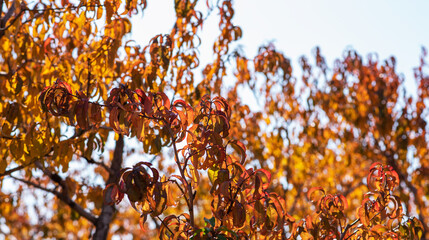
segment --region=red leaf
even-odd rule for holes
[[[156,94],[160,95],[163,101],[164,108],[165,106],[168,109],[170,109],[170,101],[166,94],[162,92],[159,92]]]
[[[140,227],[143,231],[144,228],[144,225],[147,219],[147,214],[143,214],[140,216],[139,223]]]
[[[246,153],[246,149],[244,145],[244,144],[239,141],[235,140],[233,140],[229,142],[234,149],[239,152],[241,156],[241,160],[240,163],[243,164],[244,164],[245,161],[247,156]]]
[[[324,189],[321,187],[313,187],[309,189],[307,193],[307,197],[312,203],[313,201],[313,203],[318,201],[320,199],[315,200],[317,199],[312,199],[312,194],[317,191],[320,191],[324,194],[322,195],[326,195]]]
[[[271,174],[268,170],[262,169],[258,169],[254,172],[256,173],[260,172],[264,174],[266,176],[267,180],[267,182],[266,182],[262,185],[263,189],[267,189],[268,188],[271,181]]]

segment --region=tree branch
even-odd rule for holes
[[[56,173],[54,173],[44,167],[41,162],[37,160],[36,162],[35,160],[35,165],[41,170],[42,170],[44,174],[48,176],[50,179],[56,183],[61,186],[62,190],[62,194],[68,196],[68,189],[66,184],[62,178]]]
[[[176,144],[176,142],[172,134],[171,135],[173,143],[173,148],[175,156],[176,164],[178,165],[181,176],[183,179],[183,181],[185,181],[188,192],[188,199],[187,203],[190,215],[190,223],[192,227],[195,227],[194,220],[194,206],[193,202],[194,198],[194,194],[193,192],[191,183],[190,183],[186,180],[184,172],[186,169],[186,165],[182,166],[184,167],[182,168],[180,163],[177,149]],[[171,129],[170,128],[170,133],[171,133]]]
[[[13,172],[18,171],[25,168],[26,167],[34,163],[36,161],[30,161],[32,162],[22,165],[19,166],[8,170],[2,173],[0,173],[0,178],[4,177],[4,176],[12,174]]]
[[[21,10],[19,14],[14,18],[10,24],[6,27],[6,24],[8,21],[12,16],[14,11],[15,11],[15,7],[16,1],[13,1],[12,5],[11,6],[3,18],[0,18],[0,37],[1,39],[4,35],[6,30],[11,26],[12,26],[15,21],[20,17],[23,12],[23,10]],[[3,5],[3,0],[2,0],[1,5]],[[1,8],[0,10],[1,12]]]
[[[14,137],[4,136],[0,136],[1,139],[12,140],[20,139],[20,137]]]
[[[105,163],[100,161],[101,162],[95,161],[95,160],[91,158],[89,159],[86,157],[82,156],[82,158],[84,158],[88,163],[98,165],[102,167],[110,174],[114,174],[114,173]]]
[[[342,233],[341,232],[340,240],[344,240],[344,238],[348,230],[357,223],[359,222],[359,219],[357,219],[352,223],[347,225]]]
[[[174,234],[174,233],[164,221],[158,216],[155,217],[160,220],[161,224],[163,224],[169,231],[173,236]],[[154,221],[157,227],[158,230],[160,227],[155,218],[153,218]]]
[[[97,220],[95,216],[94,216],[89,212],[84,209],[70,198],[63,192],[64,193],[61,193],[55,190],[48,189],[37,184],[31,181],[30,181],[12,176],[9,176],[12,178],[21,182],[39,189],[53,194],[59,199],[66,204],[80,215],[92,223],[95,224]]]
[[[111,189],[107,189],[103,201],[104,202],[101,213],[98,218],[96,222],[96,230],[93,237],[95,239],[107,239],[108,234],[109,230],[109,226],[113,218],[113,216],[116,210],[114,205],[110,205],[104,204],[109,201],[108,199],[111,194]],[[112,162],[109,173],[109,177],[106,183],[106,186],[111,183],[117,182],[121,168],[122,163],[123,159],[124,142],[123,135],[119,135],[115,148],[113,157]]]
[[[1,18],[2,12],[4,1],[5,0],[0,0],[0,20]]]

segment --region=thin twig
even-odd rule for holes
[[[178,187],[182,193],[185,198],[185,200],[188,204],[188,199],[185,192],[178,182],[175,180],[170,180],[170,181],[175,183]]]
[[[34,187],[39,189],[50,193],[55,194],[56,191],[54,190],[48,189],[44,187],[42,187],[42,186],[31,181],[30,181],[16,177],[15,177],[11,175],[12,176],[8,176],[11,177],[11,178],[26,184]]]
[[[186,165],[183,166],[183,169],[182,167],[179,159],[178,152],[176,145],[176,139],[175,139],[170,126],[169,127],[168,122],[163,119],[161,120],[165,121],[169,131],[172,141],[173,149],[175,157],[175,161],[179,169],[182,178],[187,188],[188,192],[188,196],[187,203],[190,215],[190,223],[193,228],[195,227],[194,222],[194,211],[193,207],[194,194],[192,190],[192,186],[186,179],[184,172],[186,169]]]
[[[194,195],[192,190],[192,186],[186,179],[184,173],[186,166],[183,166],[183,169],[180,163],[177,149],[176,145],[176,141],[173,136],[171,129],[169,129],[173,143],[173,148],[175,156],[176,163],[178,166],[181,176],[185,182],[186,186],[188,190],[188,199],[187,204],[189,209],[190,217],[190,223],[192,227],[196,227],[194,225],[194,212],[193,205]]]
[[[252,175],[247,174],[250,175],[242,181],[239,185],[236,192],[235,193],[232,199],[232,200],[229,205],[226,213],[223,217],[221,221],[223,225],[224,219],[232,210],[232,207],[234,203],[236,198],[237,198],[239,192],[240,192],[242,185],[254,175],[254,173],[250,174]],[[231,185],[230,186],[231,188]]]
[[[164,221],[159,218],[161,217],[157,216],[155,217],[158,218],[161,222],[170,232],[170,233],[174,235],[173,231],[167,226],[169,225],[166,225]]]
[[[108,172],[110,173],[108,174],[116,174],[105,164],[103,163],[105,162],[100,162],[93,160],[95,159],[89,158],[82,156],[82,158],[83,158],[89,163],[98,165],[102,167]]]
[[[342,233],[341,232],[340,240],[344,240],[344,238],[348,230],[357,223],[358,223],[360,219],[356,219],[353,223],[347,225]]]
[[[1,139],[12,140],[17,140],[22,139],[20,137],[16,137],[4,136],[0,136]]]

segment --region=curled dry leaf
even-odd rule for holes
[[[67,116],[69,112],[70,105],[72,100],[72,91],[69,85],[65,82],[59,79],[58,79],[53,86],[47,87],[42,91],[39,97],[39,101],[41,102],[41,106],[43,110],[48,112],[55,116]]]

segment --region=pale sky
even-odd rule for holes
[[[418,65],[422,46],[429,47],[429,1],[419,0],[402,1],[398,0],[329,0],[234,0],[235,15],[232,22],[243,29],[243,37],[239,42],[244,48],[247,57],[253,57],[256,53],[259,46],[273,40],[278,49],[293,61],[295,73],[299,72],[297,64],[299,56],[305,55],[311,59],[313,48],[320,45],[323,55],[327,58],[328,66],[332,66],[334,59],[340,57],[347,47],[351,47],[358,51],[362,56],[375,52],[379,54],[380,59],[385,59],[392,55],[396,56],[398,71],[405,74],[407,88],[415,90],[415,84],[412,68]],[[160,33],[169,33],[174,23],[174,9],[172,0],[153,0],[149,2],[143,18],[133,21],[133,37],[139,44],[146,45],[151,37]],[[217,35],[216,11],[205,23],[202,36],[203,42],[200,48],[201,55],[200,59],[203,63],[212,59],[211,52],[212,44]],[[200,6],[205,5],[205,1],[200,0]]]

